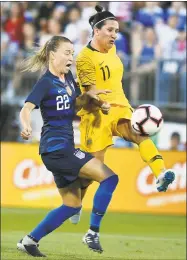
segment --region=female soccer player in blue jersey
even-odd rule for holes
[[[27,235],[17,243],[17,248],[22,251],[35,257],[44,257],[45,255],[40,252],[38,248],[38,242],[45,236],[60,226],[66,220],[81,210],[81,188],[84,188],[84,182],[87,180],[92,180],[100,183],[94,197],[90,223],[90,228],[83,238],[83,242],[91,249],[100,253],[103,251],[99,241],[99,229],[101,221],[106,211],[118,182],[118,176],[104,164],[90,154],[74,148],[74,139],[72,123],[77,108],[85,107],[93,97],[96,101],[99,94],[107,94],[108,90],[96,91],[90,91],[77,98],[75,89],[76,85],[72,75],[70,71],[70,67],[73,61],[73,43],[68,39],[61,36],[54,36],[32,57],[26,63],[26,70],[35,71],[46,67],[47,71],[39,80],[26,100],[24,105],[20,113],[20,117],[22,128],[21,135],[23,139],[30,139],[32,132],[32,128],[30,122],[30,114],[34,108],[40,108],[44,124],[42,128],[39,152],[44,163],[47,169],[53,173],[54,179],[63,201],[61,206],[49,212],[47,216]],[[103,111],[108,111],[110,106],[97,102]]]

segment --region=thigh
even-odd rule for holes
[[[119,130],[120,126],[124,123],[125,125],[130,121],[132,116],[133,110],[131,107],[117,107],[113,108],[115,114],[114,121],[112,123],[112,132],[113,136],[118,136],[123,138],[123,136]]]
[[[72,183],[77,180],[79,173],[79,172],[83,165],[85,165],[88,161],[92,159],[93,157],[91,154],[84,152],[79,149],[76,149],[73,147],[70,148],[65,150],[63,149],[53,152],[46,154],[42,154],[42,159],[47,169],[52,172],[56,184],[58,188],[64,188]]]
[[[58,189],[59,192],[62,198],[63,202],[66,206],[75,207],[80,207],[81,205],[81,186],[80,179],[77,179],[76,181],[67,186],[68,187]]]
[[[126,140],[137,144],[139,145],[142,141],[148,139],[148,137],[141,136],[135,133],[132,128],[131,125],[131,124],[130,120],[126,120],[123,119],[119,120],[119,121],[117,125],[117,132],[118,132],[120,137],[122,137]]]
[[[89,114],[87,114],[81,117],[80,129],[81,135],[81,147],[84,151],[88,152],[93,153],[100,151],[113,144],[112,138],[111,123],[111,117],[108,115],[103,115],[101,111],[97,111],[97,112]]]
[[[94,152],[91,154],[96,158],[100,160],[100,161],[104,163],[104,158],[107,148],[104,149],[100,151]]]
[[[111,176],[115,174],[114,172],[99,160],[97,158],[93,158],[88,162],[80,169],[79,176],[80,178],[84,178],[95,181],[100,183],[101,182]]]
[[[108,148],[106,148],[102,150],[91,154],[93,155],[93,156],[102,162],[104,162],[104,159],[105,153],[107,149]],[[93,183],[93,180],[86,179],[80,178],[81,188],[81,189],[85,189],[86,188],[91,184]]]

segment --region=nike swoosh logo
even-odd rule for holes
[[[103,60],[103,62],[98,65],[101,66],[104,62]]]
[[[99,216],[103,216],[103,214],[96,212],[95,214]]]
[[[63,90],[58,90],[58,94],[59,93],[63,92]]]

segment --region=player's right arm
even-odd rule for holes
[[[21,134],[20,134],[23,139],[28,140],[31,136],[32,132],[31,121],[31,114],[32,110],[39,107],[42,100],[46,94],[50,86],[49,82],[46,78],[39,80],[34,87],[32,91],[27,98],[23,107],[20,112],[20,118],[22,129]]]
[[[77,57],[76,61],[76,65],[77,73],[79,84],[84,90],[84,92],[89,92],[89,91],[94,93],[97,92],[96,83],[96,75],[95,66],[92,60],[89,56],[82,53],[82,54]],[[92,102],[94,105],[100,107],[102,112],[105,114],[108,114],[110,108],[110,104],[106,102],[102,101],[98,96],[98,99],[93,99]],[[81,97],[84,98],[84,97],[85,96]]]
[[[95,66],[91,58],[87,55],[83,53],[82,53],[77,57],[76,62],[76,67],[79,83],[85,91],[94,90],[96,90],[96,75]]]
[[[21,134],[20,134],[23,139],[28,140],[31,136],[32,134],[31,119],[30,115],[32,111],[36,106],[36,105],[30,102],[26,102],[20,112],[20,119],[22,127]]]

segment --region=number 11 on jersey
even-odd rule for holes
[[[107,65],[105,66],[100,68],[100,70],[102,70],[103,75],[103,79],[104,81],[110,78],[110,71],[108,66]]]

